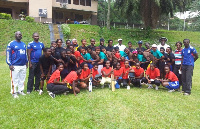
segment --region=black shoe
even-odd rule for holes
[[[49,92],[49,96],[53,98],[55,98],[55,94],[54,94],[51,92]]]

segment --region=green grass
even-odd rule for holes
[[[1,63],[0,72],[1,82],[0,87],[1,91],[0,98],[0,128],[72,128],[139,128],[191,128],[191,129],[200,127],[200,89],[198,80],[200,75],[199,71],[200,67],[200,59],[195,64],[195,68],[194,72],[192,94],[189,96],[183,96],[180,92],[168,93],[166,89],[160,88],[157,92],[153,89],[149,89],[144,85],[142,89],[136,88],[131,88],[130,90],[124,89],[119,89],[114,92],[107,88],[101,89],[93,89],[93,93],[83,90],[76,97],[72,94],[65,96],[60,94],[53,99],[49,96],[45,90],[44,94],[40,96],[37,92],[33,92],[29,95],[19,97],[19,99],[14,99],[9,92],[10,92],[10,83],[9,70],[7,65],[5,62],[5,57],[1,55],[0,58],[0,65]],[[26,88],[27,79],[26,78],[25,87]]]
[[[27,44],[32,41],[33,41],[32,36],[32,35],[34,32],[38,32],[40,36],[40,41],[44,43],[44,44],[49,46],[50,42],[50,38],[49,29],[47,24],[35,23],[37,22],[30,23],[25,21],[17,20],[8,20],[0,19],[0,51],[5,50],[8,43],[13,40],[15,39],[15,32],[17,31],[21,31],[22,35],[22,41]]]

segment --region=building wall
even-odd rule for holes
[[[76,5],[73,4],[73,0],[71,0],[71,4],[67,4],[66,9],[68,9],[81,10],[86,11],[97,12],[98,8],[97,9],[98,1],[91,0],[91,6]],[[52,3],[53,7],[57,7],[60,8],[61,7],[60,2],[56,2],[56,0],[53,0]]]
[[[28,3],[27,2],[25,3],[17,3],[4,1],[0,1],[0,8],[5,8],[13,10],[12,11],[11,16],[12,14],[13,19],[19,19],[19,16],[21,12],[19,12],[23,9],[27,10],[27,16],[28,14]]]
[[[41,18],[41,22],[52,22],[52,0],[29,0],[29,16],[34,17],[35,19],[35,21],[40,22],[39,11],[39,9],[47,9],[47,18]]]

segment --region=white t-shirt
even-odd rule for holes
[[[119,47],[119,51],[125,51],[123,50],[127,47],[124,45],[119,45],[119,43],[113,46],[115,47]]]
[[[163,47],[165,50],[166,53],[166,49],[171,46],[167,45],[166,43],[164,46],[160,44],[157,46],[157,48],[160,52],[160,48]]]

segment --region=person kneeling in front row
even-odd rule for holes
[[[155,84],[156,85],[155,89],[158,90],[158,86],[160,85],[160,70],[157,68],[155,68],[155,64],[153,63],[151,63],[149,68],[147,69],[145,77],[146,77],[145,82],[148,83],[148,89],[153,88],[152,84]]]
[[[169,66],[167,64],[164,69],[166,74],[165,77],[164,81],[163,79],[162,81],[162,85],[170,90],[167,92],[174,92],[176,88],[177,90],[179,87],[179,81],[176,75],[171,71],[170,70]]]

